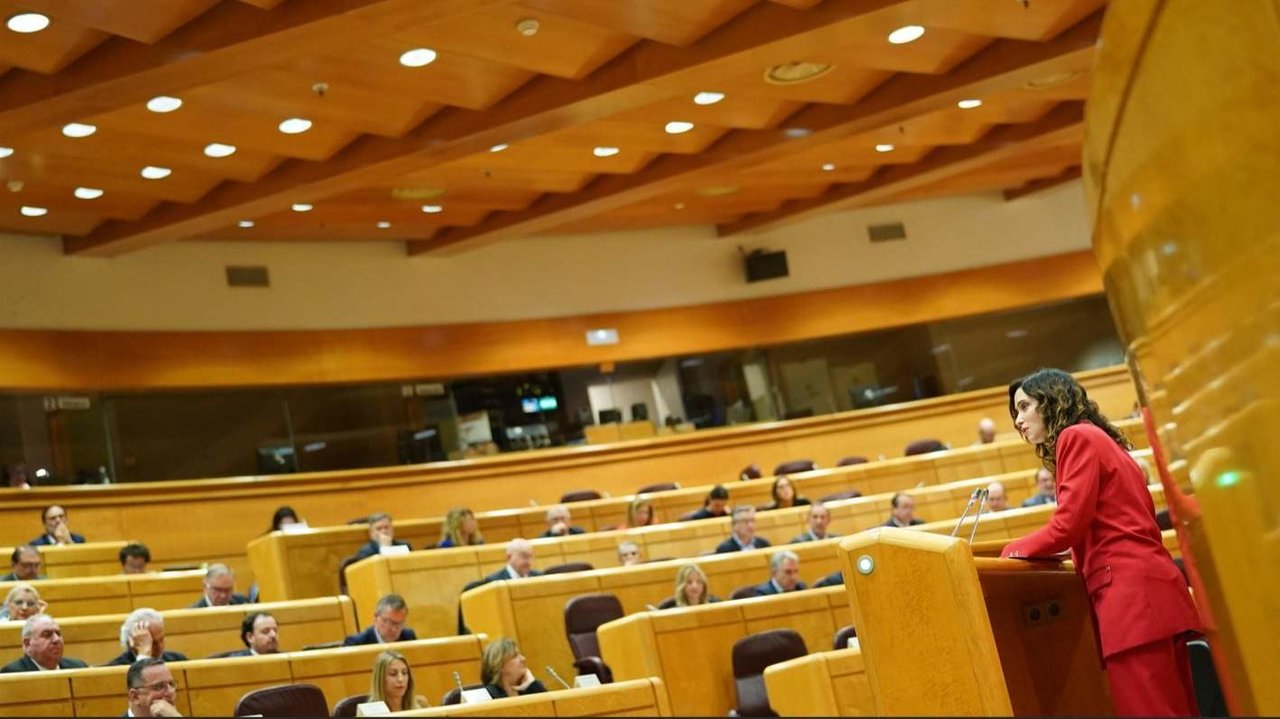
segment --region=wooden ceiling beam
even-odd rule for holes
[[[914,164],[883,167],[865,181],[834,186],[818,197],[788,201],[775,211],[750,215],[717,228],[719,236],[725,237],[749,231],[768,230],[822,213],[872,204],[919,186],[937,182],[950,176],[964,173],[1060,142],[1083,127],[1083,101],[1069,101],[1060,104],[1036,122],[996,126],[973,144],[937,148]]]
[[[1003,197],[1006,201],[1010,201],[1076,180],[1081,178],[1082,174],[1081,166],[1068,167],[1064,172],[1052,177],[1034,179],[1016,188],[1003,190]]]
[[[409,254],[451,254],[502,239],[542,232],[670,192],[675,183],[689,183],[754,166],[844,138],[955,105],[959,100],[1017,87],[1070,66],[1079,66],[1093,51],[1101,24],[1101,12],[1094,13],[1048,42],[1000,39],[944,75],[898,74],[853,105],[812,104],[787,118],[785,126],[809,129],[808,137],[788,138],[779,130],[733,130],[698,155],[668,155],[658,158],[641,171],[630,175],[601,176],[575,194],[547,194],[524,210],[498,213],[480,226],[444,228],[432,241],[409,243]]]
[[[552,131],[597,120],[666,98],[654,83],[679,77],[714,62],[728,61],[774,43],[898,4],[902,0],[843,0],[803,12],[771,3],[755,5],[689,47],[677,47],[644,40],[584,78],[576,81],[540,75],[483,112],[447,107],[398,139],[362,136],[325,162],[288,161],[255,183],[225,182],[195,205],[163,204],[137,222],[108,222],[85,237],[63,239],[66,254],[110,256],[227,227],[240,219],[270,213],[297,201],[310,202],[381,182],[484,151],[497,143],[512,143]]]
[[[186,89],[232,78],[255,68],[287,62],[293,58],[348,46],[356,39],[397,27],[411,26],[510,2],[505,0],[305,0],[267,11],[241,2],[222,2],[152,45],[113,36],[54,76],[14,69],[0,77],[0,137],[11,138],[22,133],[84,119],[162,94],[177,94]]]

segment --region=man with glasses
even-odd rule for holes
[[[46,533],[34,539],[29,543],[34,546],[64,545],[85,543],[85,537],[70,531],[68,523],[68,517],[65,509],[57,505],[52,505],[45,508],[42,513],[42,518]]]
[[[175,707],[177,688],[177,684],[171,672],[163,660],[150,657],[144,657],[131,664],[126,675],[128,691],[128,709],[124,716],[129,717],[182,717]]]
[[[343,644],[347,646],[382,644],[400,641],[409,641],[417,639],[416,632],[407,626],[408,609],[405,600],[399,594],[388,594],[380,599],[375,609],[373,623],[363,632],[346,637]]]
[[[201,608],[245,604],[250,603],[249,597],[235,592],[235,579],[234,574],[225,564],[213,564],[208,568],[204,582],[204,596],[190,607]]]
[[[16,546],[11,555],[12,569],[10,573],[0,577],[0,581],[27,581],[45,578],[39,573],[42,566],[42,557],[34,547],[26,545]]]
[[[38,614],[31,617],[24,623],[21,635],[24,656],[0,668],[0,673],[7,673],[49,671],[72,668],[85,668],[87,664],[80,660],[63,656],[64,648],[60,626],[53,618],[46,614]]]

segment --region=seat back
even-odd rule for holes
[[[351,717],[357,717],[357,706],[368,701],[369,695],[366,693],[346,697],[338,702],[334,707],[332,715],[335,719]]]
[[[663,610],[672,608],[676,606],[676,598],[673,596],[669,596],[656,605],[656,609]]]
[[[842,458],[837,462],[837,466],[840,467],[861,464],[868,463],[868,458],[861,456],[847,456]]]
[[[350,555],[341,561],[338,571],[338,578],[339,594],[347,594],[348,587],[345,575],[345,569],[360,559],[357,555]]]
[[[729,598],[735,600],[755,597],[760,595],[755,585],[746,585],[736,588],[731,594]]]
[[[451,705],[457,705],[461,703],[461,689],[456,686],[444,694],[440,704],[446,706]],[[485,684],[470,684],[462,686],[462,689],[469,690],[483,688]]]
[[[603,498],[601,494],[594,490],[572,490],[561,495],[560,503],[564,504],[599,499]]]
[[[774,470],[774,475],[790,474],[811,471],[818,468],[814,460],[806,459],[799,459],[784,462],[777,465]]]
[[[625,616],[621,601],[613,594],[601,593],[577,596],[567,602],[564,609],[564,618],[567,638],[575,660],[600,655],[596,632],[597,628],[603,624]]]
[[[1155,517],[1158,528],[1162,531],[1174,529],[1172,519],[1168,508],[1162,508],[1157,511]]]
[[[831,586],[843,585],[844,581],[842,571],[838,571],[827,575],[825,575],[816,581],[812,586],[814,588],[819,588]]]
[[[735,642],[732,652],[732,660],[737,700],[737,712],[740,717],[771,717],[778,716],[769,704],[763,679],[764,669],[771,665],[806,655],[807,649],[801,636],[795,631],[788,629],[775,629],[747,636]]]
[[[853,625],[846,625],[838,630],[834,636],[833,645],[833,650],[842,650],[848,648],[848,643],[851,638],[856,637],[856,631]]]
[[[311,684],[289,684],[268,687],[251,691],[242,696],[236,703],[234,715],[238,717],[252,715],[275,717],[292,717],[303,718],[316,717],[325,718],[329,716],[328,704],[321,688]]]
[[[1201,717],[1228,717],[1224,695],[1213,663],[1209,645],[1203,640],[1194,640],[1186,642],[1196,698]]]
[[[568,562],[547,567],[543,572],[545,574],[554,574],[575,572],[590,571],[594,569],[592,564],[585,562]]]
[[[855,489],[849,489],[825,495],[819,498],[819,501],[824,503],[834,501],[854,498],[862,496],[861,492]]]
[[[907,445],[904,452],[904,456],[911,456],[946,450],[947,446],[939,440],[935,439],[920,439],[912,442]]]
[[[742,480],[758,479],[762,477],[762,471],[759,465],[753,463],[743,468],[740,472],[739,478]]]
[[[653,484],[647,485],[637,490],[637,494],[646,494],[658,492],[675,490],[681,488],[679,482],[662,482]]]

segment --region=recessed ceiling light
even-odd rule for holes
[[[439,205],[428,204],[421,207],[422,212],[429,214],[435,214],[439,213],[443,211],[443,207]]]
[[[207,145],[204,149],[204,154],[209,157],[214,158],[222,158],[234,154],[237,150],[236,146],[215,142]]]
[[[162,95],[150,99],[146,104],[147,109],[156,113],[166,113],[174,111],[178,109],[182,106],[183,102],[180,98]]]
[[[694,103],[698,105],[711,105],[722,101],[725,97],[725,93],[705,91],[696,94],[693,99]]]
[[[895,147],[893,144],[883,143],[875,145],[875,149],[877,152],[884,153],[893,151]]]
[[[593,154],[597,157],[610,157],[618,154],[621,150],[617,147],[605,146],[598,146],[593,149]]]
[[[291,209],[296,212],[308,212],[313,209],[313,205],[309,203],[295,203],[291,205]]]
[[[792,127],[784,129],[784,135],[789,138],[796,139],[807,137],[811,134],[811,129],[800,127]]]
[[[9,30],[18,33],[27,34],[39,32],[45,29],[50,25],[50,21],[49,17],[40,13],[30,12],[12,15],[7,21],[7,26]]]
[[[524,37],[531,37],[536,35],[540,29],[540,22],[537,18],[531,17],[527,17],[520,20],[516,23],[516,30]]]
[[[983,101],[979,99],[963,99],[957,103],[957,106],[962,109],[973,109],[979,107],[983,104]]]
[[[308,131],[312,126],[312,121],[304,118],[289,118],[279,123],[279,131],[285,134],[299,134]]]
[[[379,221],[376,226],[380,229],[387,229],[391,227],[391,223],[387,221]]]
[[[104,193],[103,189],[86,187],[77,187],[73,192],[74,196],[79,199],[90,200],[100,198]]]
[[[74,122],[63,125],[62,132],[65,136],[73,138],[83,138],[93,135],[97,129],[95,125]]]
[[[242,220],[238,222],[238,227],[247,229],[255,226],[255,222],[251,220]]]
[[[672,206],[677,210],[682,210],[686,208],[686,203],[682,202],[677,202]]]
[[[143,178],[154,180],[163,179],[169,176],[172,172],[170,168],[155,166],[147,166],[142,169],[140,173]]]
[[[836,170],[836,165],[833,163],[826,163],[821,166],[822,171],[828,171],[828,172]]]
[[[682,134],[691,131],[694,127],[694,123],[685,121],[671,121],[665,124],[665,131],[669,134]]]
[[[433,49],[427,48],[415,48],[402,53],[399,59],[400,64],[407,67],[422,67],[430,64],[437,59],[437,53]]]
[[[899,28],[891,32],[888,36],[888,41],[892,44],[906,44],[915,41],[924,35],[925,31],[924,27],[917,25],[908,25]]]
[[[20,208],[20,212],[23,216],[32,217],[38,217],[46,215],[48,211],[47,208],[30,206],[23,206]]]
[[[810,81],[818,78],[832,71],[836,67],[832,64],[817,62],[795,61],[773,66],[765,70],[764,78],[767,83],[777,85],[791,85]]]
[[[504,143],[500,143],[494,145],[489,148],[489,152],[494,153],[501,152],[508,149],[509,145]]]
[[[13,148],[8,147],[0,146],[0,159],[6,158],[14,154]]]

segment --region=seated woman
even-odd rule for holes
[[[6,596],[3,606],[0,606],[0,620],[23,621],[37,614],[44,613],[47,607],[47,603],[41,599],[38,592],[32,585],[25,583],[19,583],[12,587]]]
[[[410,665],[404,655],[394,650],[385,650],[378,655],[373,666],[372,679],[368,702],[383,701],[391,711],[397,711],[426,708],[430,706],[424,696],[414,694],[415,685]]]
[[[698,565],[692,563],[681,566],[676,576],[674,588],[674,607],[696,606],[721,601],[716,597],[709,594],[709,586],[706,574],[701,569]]]
[[[778,475],[773,484],[771,490],[773,501],[763,509],[769,510],[807,505],[811,504],[810,500],[802,496],[797,495],[792,481],[784,475]]]
[[[436,548],[444,548],[484,544],[484,539],[478,528],[478,523],[471,509],[460,507],[456,507],[449,510],[442,526],[442,533],[440,541],[436,544]]]
[[[637,497],[628,505],[626,522],[615,529],[625,529],[652,525],[657,523],[652,502],[646,498]]]
[[[546,687],[527,669],[525,657],[521,654],[514,640],[504,637],[496,640],[487,646],[482,654],[481,679],[492,698],[512,697],[547,692]]]

